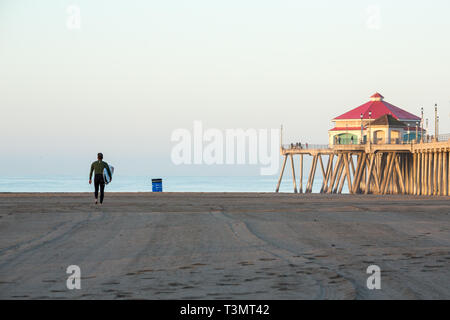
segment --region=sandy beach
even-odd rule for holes
[[[107,193],[104,206],[94,206],[91,193],[12,194],[0,194],[0,299],[386,299],[450,299],[450,202],[448,197],[380,196],[331,195],[190,193]],[[81,290],[67,290],[66,267],[77,264],[81,270]],[[368,266],[374,264],[381,268],[381,290],[369,290],[366,285]]]

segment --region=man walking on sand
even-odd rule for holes
[[[95,190],[94,194],[95,196],[95,204],[98,204],[98,196],[99,186],[100,188],[100,204],[103,204],[105,183],[103,174],[105,167],[112,181],[112,175],[109,166],[106,162],[103,161],[103,154],[99,152],[97,158],[98,160],[92,163],[90,171],[89,180],[89,184],[93,183],[92,182],[92,175],[95,170],[94,182]]]

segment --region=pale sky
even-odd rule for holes
[[[192,129],[194,120],[200,120],[206,128],[228,129],[237,128],[271,129],[283,124],[286,130],[285,140],[327,143],[332,118],[364,103],[377,91],[385,96],[386,101],[419,115],[421,106],[425,106],[426,116],[433,125],[433,105],[439,104],[441,133],[450,133],[450,0],[415,1],[409,0],[384,1],[342,0],[287,1],[241,0],[213,1],[92,0],[52,1],[0,0],[0,175],[11,176],[50,174],[86,174],[98,151],[104,152],[106,160],[128,175],[198,175],[258,174],[260,167],[220,166],[174,166],[171,162],[171,133],[178,128]],[[67,28],[69,4],[80,8],[80,29]],[[381,13],[374,21],[374,8]]]

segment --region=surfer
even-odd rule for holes
[[[106,169],[112,181],[112,174],[110,170],[109,165],[105,162],[103,160],[103,154],[99,152],[97,158],[98,160],[92,163],[90,171],[89,180],[89,184],[93,183],[92,182],[92,175],[94,171],[95,173],[94,179],[95,193],[94,191],[95,199],[95,204],[98,204],[98,193],[100,187],[100,204],[102,204],[104,196],[105,181],[103,175],[104,169]]]

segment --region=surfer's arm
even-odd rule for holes
[[[92,176],[94,169],[94,162],[93,164],[92,162],[89,176],[89,180],[93,179],[92,178]]]

